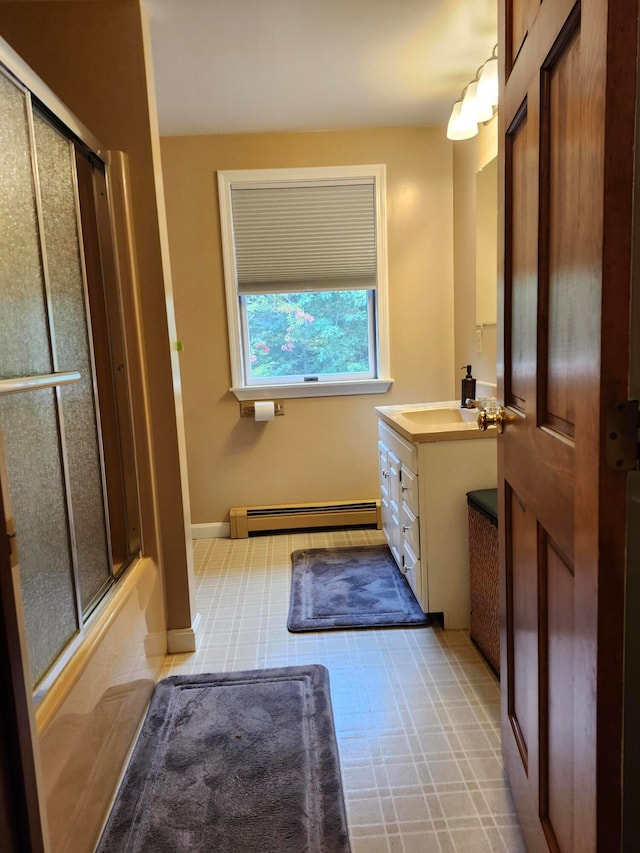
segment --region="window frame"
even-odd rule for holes
[[[217,172],[220,216],[232,383],[230,390],[238,400],[307,397],[383,393],[387,391],[393,381],[390,375],[386,211],[386,169],[384,164],[371,165],[248,170],[223,170]],[[231,192],[232,186],[311,181],[347,180],[359,178],[373,178],[375,189],[376,258],[376,278],[373,338],[377,376],[373,378],[326,378],[311,382],[276,382],[262,381],[251,385],[244,363],[244,323],[237,280]]]

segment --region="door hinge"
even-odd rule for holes
[[[638,432],[640,428],[639,400],[630,400],[618,404],[610,409],[606,414],[605,427],[605,454],[607,465],[615,470],[626,471],[636,469],[640,456],[640,447],[638,439]]]

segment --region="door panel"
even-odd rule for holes
[[[13,518],[5,486],[6,472],[2,446],[0,444],[0,542],[10,542],[10,548],[0,548],[0,676],[3,688],[0,693],[0,848],[7,853],[26,851],[41,853],[49,849],[45,844],[46,830],[46,817],[40,806],[39,781],[39,754],[24,637],[25,631],[15,544]]]
[[[528,15],[529,0],[513,0],[510,4],[511,14],[509,38],[510,49],[509,52],[510,64],[514,63],[526,36],[528,27],[527,19]]]
[[[503,598],[502,656],[505,663],[502,717],[503,754],[528,851],[577,853],[620,851],[623,581],[626,474],[606,468],[604,446],[607,411],[627,398],[629,305],[631,253],[638,3],[627,0],[546,0],[536,6],[502,0],[500,7],[501,106],[500,110],[502,229],[498,385],[511,416],[498,443],[501,589]]]
[[[20,552],[20,573],[29,648],[29,658],[33,685],[37,683],[78,629],[75,602],[75,592],[71,568],[72,556],[55,393],[51,388],[0,396],[0,434],[3,438],[6,471]]]
[[[561,851],[574,849],[573,832],[574,747],[573,724],[575,701],[575,664],[573,639],[575,631],[574,608],[574,577],[572,568],[558,552],[542,529],[540,535],[540,555],[542,586],[541,592],[542,612],[540,629],[541,669],[540,690],[541,694],[540,745],[541,758],[540,779],[540,814],[545,833],[552,849],[554,842]]]
[[[514,63],[522,47],[527,36],[530,25],[536,15],[540,0],[511,0],[508,4],[509,17],[508,18],[508,38],[510,67]]]
[[[572,279],[579,264],[580,224],[575,212],[578,201],[577,191],[580,180],[580,161],[573,153],[573,146],[580,133],[580,35],[576,20],[575,29],[563,33],[561,43],[553,51],[554,61],[544,69],[542,83],[540,117],[541,127],[541,211],[540,222],[545,225],[539,236],[541,262],[540,266],[539,381],[539,422],[550,426],[572,440],[575,434],[575,392],[578,364],[576,319],[579,315],[581,288],[572,286]]]
[[[509,720],[524,773],[528,775],[529,763],[529,745],[537,743],[537,646],[536,642],[537,624],[537,576],[534,568],[536,557],[536,525],[535,520],[516,496],[511,492],[508,515],[511,538],[511,552],[507,570],[510,633],[511,653],[508,657],[511,676],[508,681],[509,689]]]
[[[51,373],[52,367],[44,293],[44,287],[37,227],[37,214],[31,161],[29,127],[25,94],[0,72],[0,174],[4,176],[3,190],[0,194],[0,245],[2,249],[2,264],[0,270],[0,284],[4,295],[0,328],[0,374],[5,377],[25,376],[30,372],[41,374]]]
[[[111,579],[111,564],[106,526],[98,427],[93,382],[94,376],[77,220],[74,152],[70,142],[39,115],[34,114],[34,136],[38,167],[38,188],[40,196],[48,289],[50,300],[52,338],[57,371],[79,371],[81,380],[60,390],[60,407],[64,428],[70,500],[73,508],[73,535],[77,561],[81,605],[84,610]]]
[[[529,235],[537,213],[535,205],[536,195],[535,186],[532,182],[535,175],[530,163],[531,157],[535,155],[525,103],[519,110],[507,134],[506,149],[508,198],[522,199],[522,203],[508,206],[509,220],[506,225],[509,231],[509,254],[505,267],[505,301],[508,308],[505,318],[505,337],[508,347],[505,379],[506,399],[508,404],[521,411],[526,411],[534,365],[531,354],[534,342],[535,327],[532,322],[536,309],[536,276],[537,260],[535,246]]]

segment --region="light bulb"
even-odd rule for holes
[[[476,80],[471,82],[467,88],[466,93],[462,101],[461,112],[462,118],[469,123],[475,122],[477,124],[491,120],[493,116],[493,106],[487,102],[478,97],[478,81]]]
[[[452,140],[464,140],[476,136],[478,132],[477,122],[464,118],[461,111],[463,101],[459,100],[454,105],[449,121],[447,129],[447,137]]]
[[[479,77],[477,89],[477,96],[481,102],[496,106],[498,103],[498,92],[499,88],[498,79],[498,59],[492,56],[484,65]]]

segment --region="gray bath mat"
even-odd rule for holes
[[[325,667],[312,665],[259,671],[172,677],[157,684],[143,727],[97,851],[117,853],[204,851],[208,853],[343,853],[350,851],[327,674]]]
[[[387,546],[359,546],[346,548],[320,548],[294,551],[292,555],[292,580],[288,627],[293,632],[348,628],[422,626],[430,624],[430,620],[422,611],[409,585],[400,572]]]

